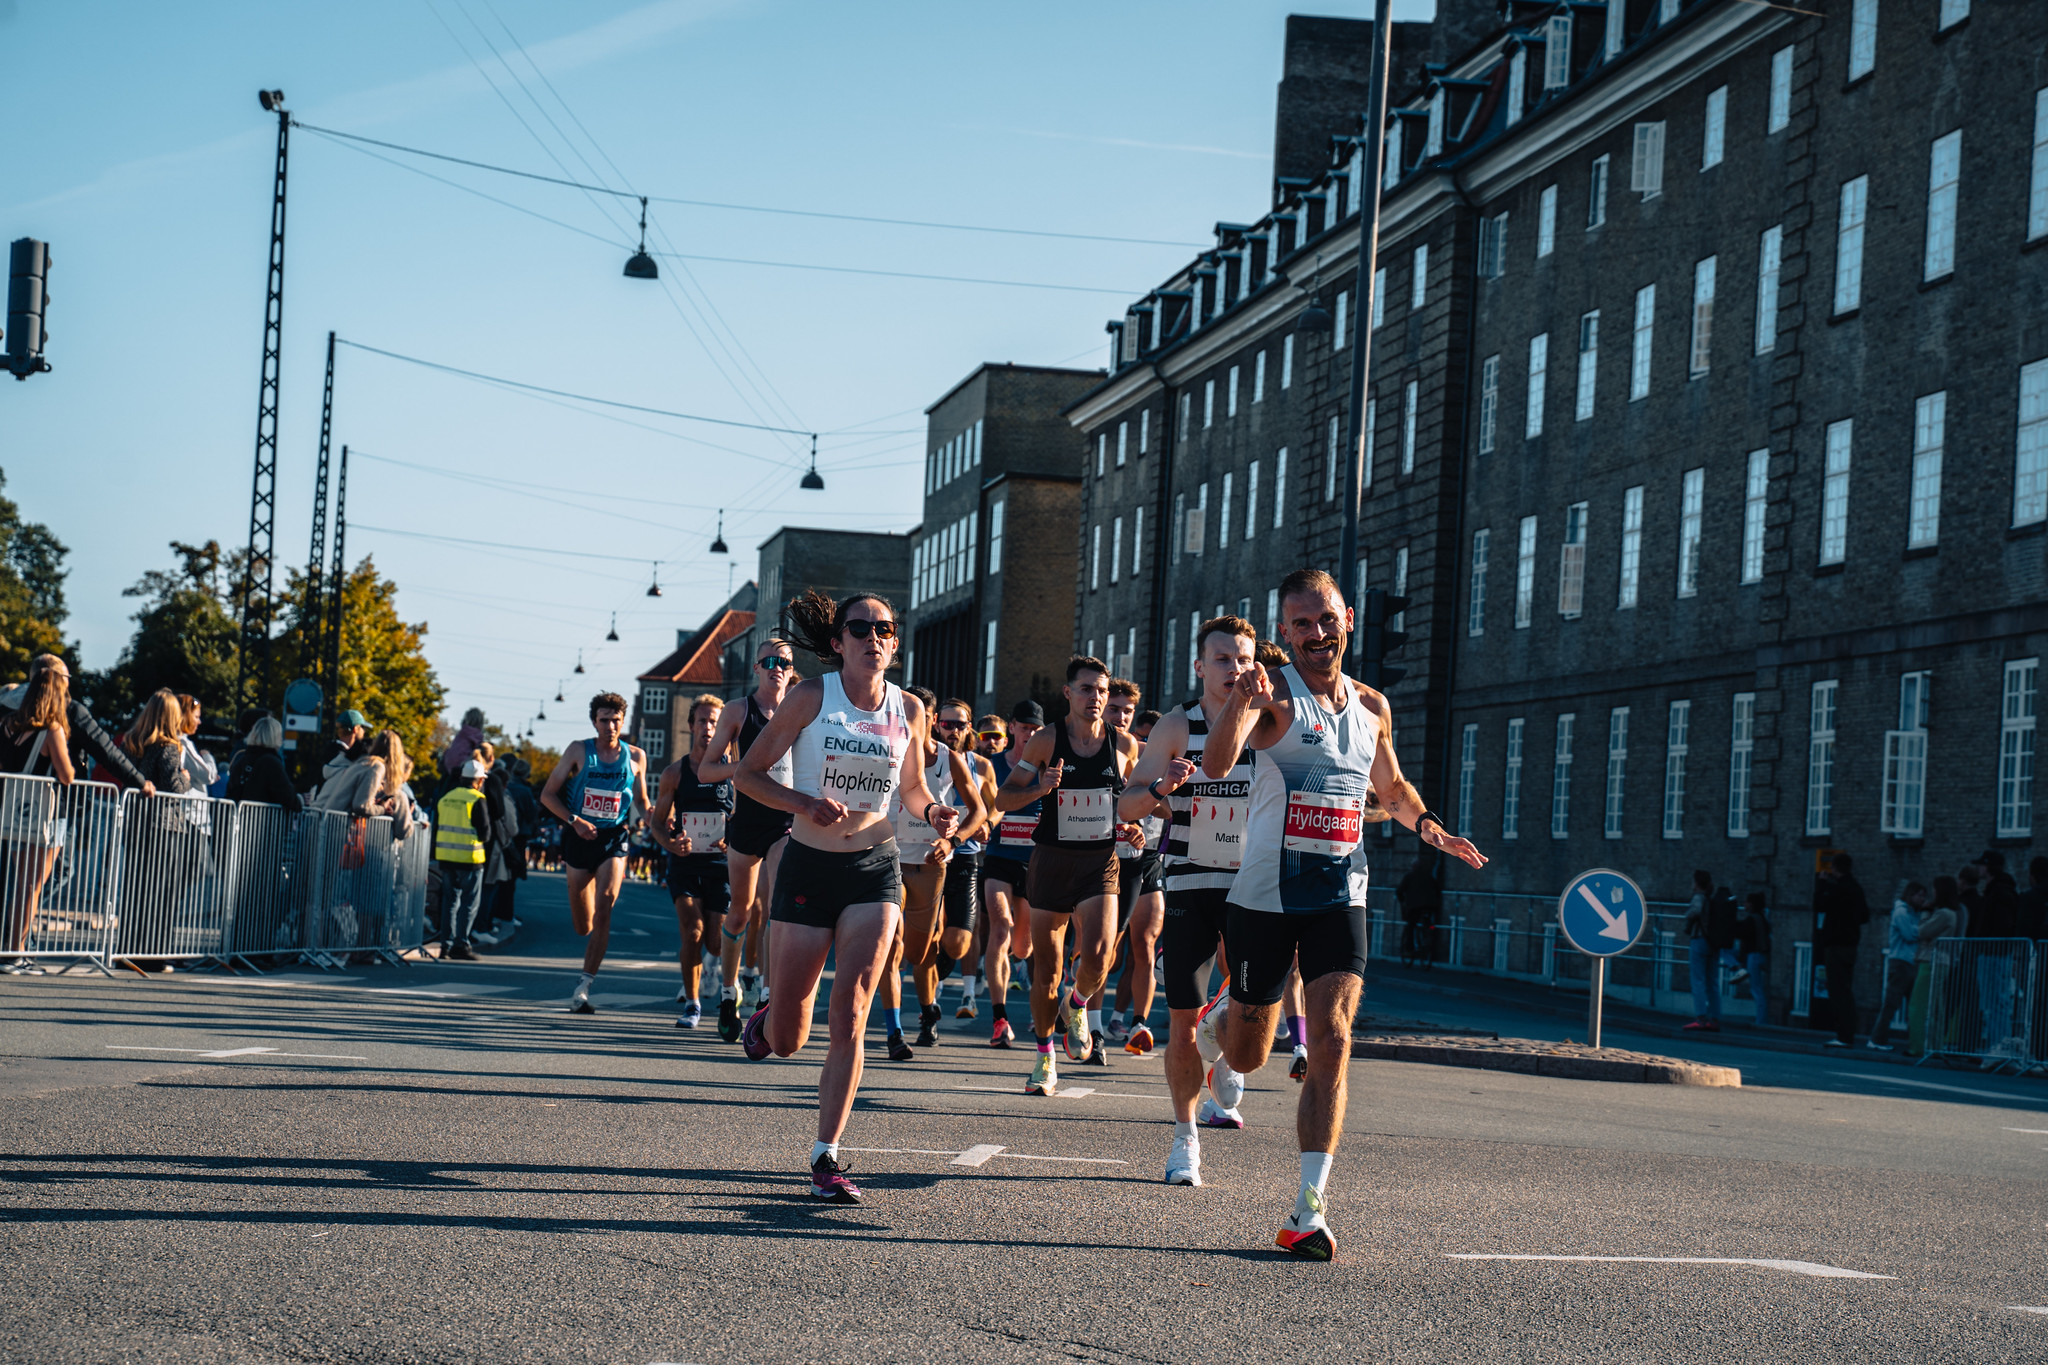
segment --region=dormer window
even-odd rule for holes
[[[1439,85],[1433,91],[1428,108],[1428,120],[1424,154],[1425,158],[1436,158],[1443,150],[1447,95],[1445,89]]]
[[[1547,20],[1544,27],[1545,53],[1544,87],[1546,91],[1565,88],[1571,81],[1571,41],[1572,21],[1569,14],[1559,14]]]
[[[1402,173],[1402,122],[1397,116],[1391,120],[1384,139],[1385,157],[1383,187],[1389,189],[1397,185]]]
[[[1520,121],[1526,106],[1527,60],[1527,48],[1518,45],[1509,59],[1506,118],[1506,126],[1511,127]]]

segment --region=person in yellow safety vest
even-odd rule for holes
[[[472,929],[480,904],[489,820],[482,789],[488,769],[474,757],[462,764],[461,784],[451,788],[437,803],[434,857],[439,865],[442,890],[440,920],[444,935],[442,958],[469,961],[479,958],[472,944]]]

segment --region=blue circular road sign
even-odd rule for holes
[[[1605,868],[1589,870],[1571,880],[1559,900],[1559,925],[1570,944],[1585,954],[1602,957],[1618,954],[1632,946],[1643,932],[1647,921],[1646,901],[1640,889],[1627,875]]]

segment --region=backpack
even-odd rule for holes
[[[1711,948],[1717,951],[1733,947],[1737,937],[1737,924],[1740,912],[1735,898],[1727,888],[1723,887],[1716,890],[1707,903],[1703,927],[1706,940]]]

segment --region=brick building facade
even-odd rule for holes
[[[905,534],[842,531],[818,528],[782,527],[759,546],[757,577],[759,607],[749,628],[732,639],[724,650],[723,691],[730,696],[740,696],[755,686],[753,664],[763,639],[780,633],[787,603],[811,588],[837,600],[857,591],[875,592],[900,606],[907,596],[911,537]],[[799,677],[816,677],[822,671],[816,658],[798,649],[795,660]]]

